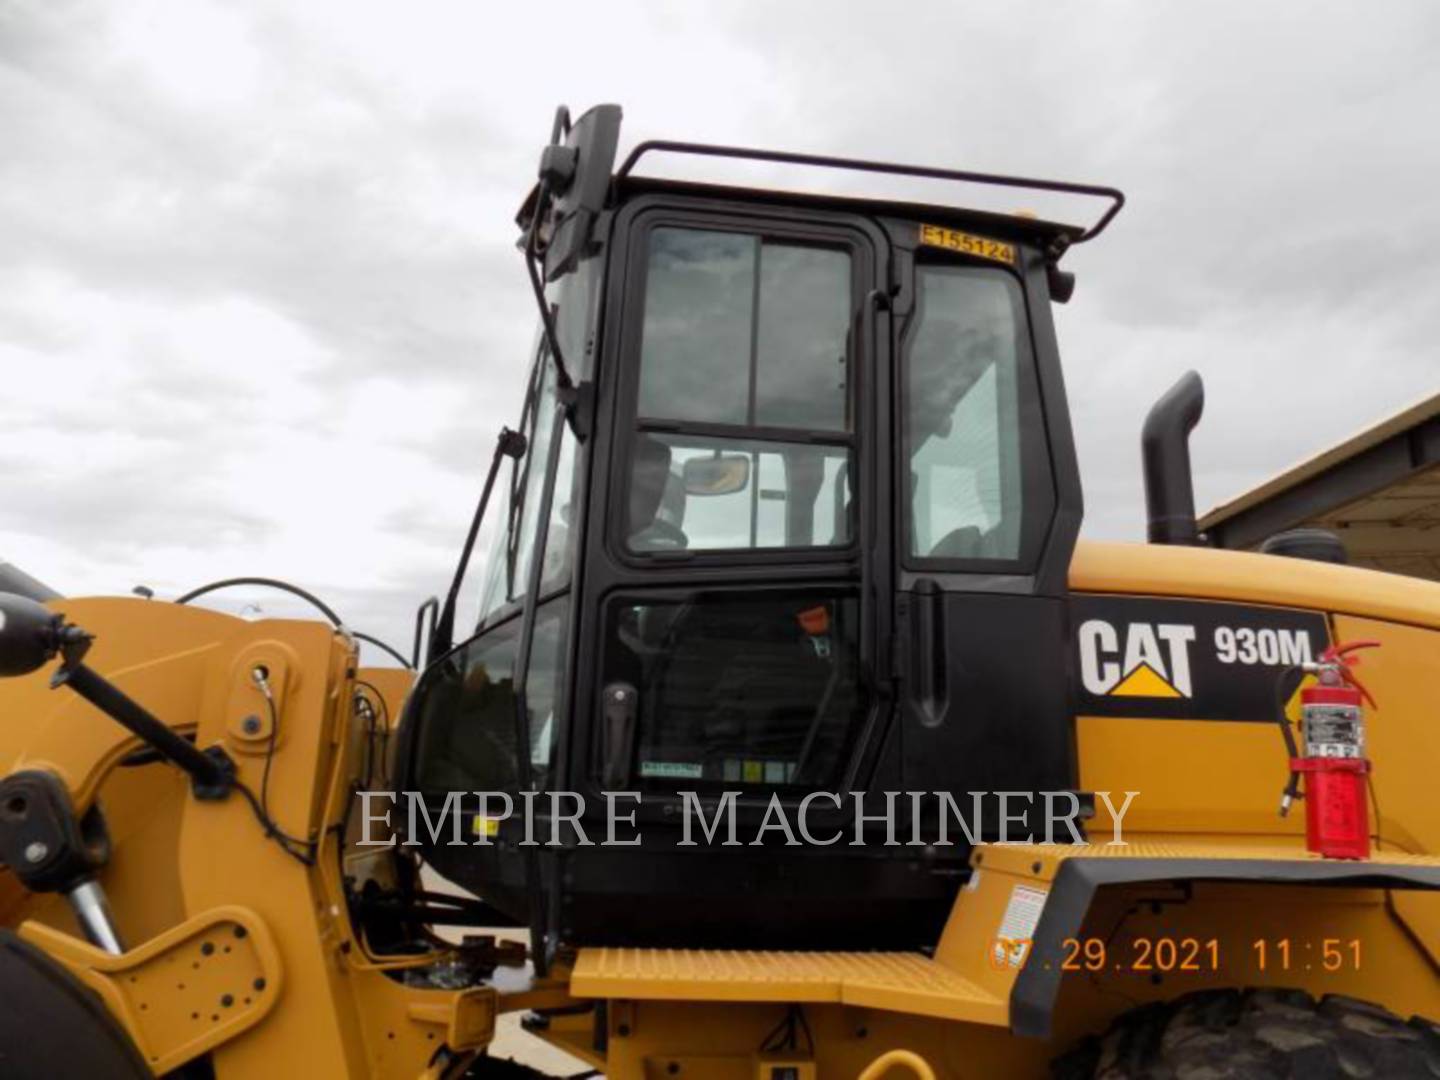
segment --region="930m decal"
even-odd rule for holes
[[[1322,613],[1199,601],[1079,595],[1072,596],[1072,623],[1075,642],[1078,712],[1082,715],[1198,719],[1268,722],[1274,718],[1277,679],[1285,669],[1314,660],[1329,642],[1328,625]]]

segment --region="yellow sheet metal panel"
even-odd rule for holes
[[[1083,845],[1036,844],[1032,845],[984,845],[977,849],[983,856],[983,865],[1004,868],[1015,873],[1038,862],[1041,869],[1029,871],[1036,880],[1050,880],[1063,861],[1070,859],[1216,859],[1265,861],[1326,862],[1321,857],[1310,853],[1300,844],[1274,842],[1254,844],[1232,842],[1229,838],[1212,836],[1192,838],[1178,836],[1156,837],[1133,837],[1120,847],[1100,842]],[[1375,853],[1365,866],[1425,867],[1440,868],[1440,856],[1386,849]]]
[[[460,1052],[488,1042],[499,1004],[493,988],[451,991],[401,984],[368,961],[345,916],[334,825],[340,822],[363,739],[350,738],[352,644],[324,623],[292,620],[247,621],[196,608],[131,599],[66,599],[54,605],[97,636],[91,664],[179,731],[194,730],[199,745],[225,745],[252,792],[263,788],[270,716],[250,674],[257,663],[266,666],[279,720],[268,801],[270,814],[287,833],[321,842],[314,867],[290,859],[262,828],[243,798],[198,802],[168,765],[115,769],[139,741],[79,697],[49,690],[45,672],[7,684],[6,707],[25,711],[31,722],[0,729],[0,759],[11,768],[49,768],[66,782],[79,810],[102,793],[118,850],[101,879],[132,951],[103,964],[138,964],[205,912],[242,908],[252,920],[243,939],[214,943],[217,972],[269,940],[284,962],[245,972],[253,993],[211,987],[193,956],[173,979],[162,957],[107,999],[152,1058],[166,1067],[204,1044],[220,1078],[269,1075],[282,1060],[288,1074],[414,1079],[443,1043]],[[13,921],[31,919],[54,955],[64,951],[57,934],[86,950],[58,897],[1,897]],[[380,692],[396,703],[409,675],[380,676]],[[277,994],[283,965],[285,1003],[255,1022],[263,1004]],[[266,746],[259,754],[244,719],[259,716]],[[197,990],[214,998],[219,1011],[196,1008]],[[157,864],[171,868],[145,882],[145,871]],[[136,845],[156,847],[137,860]]]
[[[796,953],[776,951],[700,950],[625,948],[587,948],[580,950],[571,977],[571,992],[580,997],[623,997],[669,999],[690,998],[696,1000],[839,1001],[839,972],[829,953]]]
[[[1366,711],[1366,733],[1379,819],[1376,858],[1394,858],[1392,847],[1440,854],[1440,812],[1436,805],[1436,768],[1440,761],[1440,645],[1435,634],[1410,627],[1381,623],[1367,619],[1343,617],[1334,620],[1338,641],[1377,639],[1382,647],[1367,651],[1358,673],[1378,705]],[[1440,966],[1440,894],[1395,894],[1395,909]]]
[[[1081,790],[1109,792],[1117,809],[1123,805],[1126,791],[1137,792],[1122,820],[1123,833],[1160,832],[1211,834],[1216,832],[1303,837],[1304,828],[1303,807],[1282,820],[1276,809],[1287,776],[1283,737],[1274,725],[1260,723],[1222,723],[1210,720],[1161,720],[1086,716],[1077,719],[1077,739]],[[1095,819],[1089,825],[1090,836],[1101,843],[1113,839],[1113,820],[1103,801],[1097,800]]]
[[[842,985],[842,1003],[917,1015],[985,1023],[1003,1023],[1008,1014],[1008,1004],[951,968],[918,954],[847,954],[865,959],[845,976]]]
[[[21,936],[59,962],[98,994],[157,1073],[166,1073],[254,1027],[272,1010],[283,991],[283,970],[278,950],[266,924],[250,909],[224,906],[191,919],[121,955],[112,955],[49,927],[30,922],[21,927]]]
[[[1177,546],[1084,541],[1078,543],[1068,579],[1074,591],[1186,597],[1245,602],[1352,614],[1440,629],[1440,584],[1363,569],[1245,552]]]

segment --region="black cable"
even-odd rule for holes
[[[277,589],[299,597],[305,600],[324,614],[329,621],[337,628],[343,627],[343,622],[331,608],[308,591],[284,581],[262,577],[237,577],[212,582],[192,590],[177,598],[174,603],[183,605],[203,595],[222,589],[240,585],[255,585]]]
[[[798,1045],[797,1021],[803,1027],[812,1057],[814,1049],[813,1037],[801,1009],[795,1005],[790,1005],[781,1020],[763,1039],[760,1048],[761,1052],[768,1053],[786,1050],[796,1050]]]
[[[374,760],[378,759],[381,766],[381,783],[388,787],[390,779],[386,768],[385,753],[388,748],[390,729],[390,716],[384,695],[371,682],[356,679],[355,686],[370,692],[379,708],[378,718],[379,729],[372,725],[367,736],[367,744],[371,750],[372,760],[367,763],[366,775],[367,785],[372,776],[372,768]],[[374,754],[374,741],[378,735],[381,744],[380,753]],[[365,701],[374,714],[374,706],[363,694],[360,699]]]
[[[813,1058],[815,1053],[815,1042],[809,1025],[804,1013],[803,1007],[799,1006],[795,1006],[796,1014],[798,1018],[805,1035],[807,1046],[808,1055]]]
[[[356,639],[370,644],[382,650],[398,661],[405,670],[413,670],[413,666],[410,661],[391,646],[378,638],[362,632],[350,630],[350,636]]]
[[[1283,793],[1282,810],[1282,815],[1288,812],[1289,803],[1304,797],[1299,790],[1299,774],[1289,767],[1289,762],[1300,757],[1299,751],[1286,709],[1286,705],[1294,690],[1286,693],[1286,684],[1292,675],[1298,672],[1302,674],[1303,682],[1303,668],[1299,665],[1290,665],[1278,676],[1276,684],[1276,721],[1280,727],[1288,755],[1287,763],[1288,777]]]
[[[313,594],[302,588],[281,580],[262,577],[237,577],[212,582],[192,590],[177,598],[174,603],[184,605],[201,596],[226,588],[242,585],[254,585],[272,588],[292,594],[308,602],[318,610],[338,629],[344,629],[344,623],[335,611]],[[413,670],[413,664],[397,650],[379,638],[363,632],[346,630],[353,638],[370,644],[386,652],[408,670]]]
[[[314,851],[316,846],[313,842],[299,840],[283,832],[266,813],[259,800],[251,789],[241,781],[235,780],[233,786],[246,800],[268,837],[275,840],[283,851],[306,867],[313,867],[315,863]]]
[[[357,790],[370,790],[370,784],[373,779],[374,770],[376,713],[368,698],[362,692],[355,695],[356,713],[365,723],[365,749],[363,767]]]
[[[274,703],[272,694],[267,689],[261,693],[266,701],[271,723],[263,769],[260,796],[260,806],[267,819],[271,821],[268,808],[268,786],[274,757],[278,741],[278,711]]]
[[[266,688],[260,691],[266,701],[271,724],[262,776],[260,793],[258,799],[251,790],[237,779],[234,784],[250,804],[268,837],[275,840],[285,852],[308,867],[315,864],[315,843],[290,836],[281,829],[270,814],[268,806],[268,786],[278,738],[278,713],[272,696]]]
[[[366,680],[356,679],[355,686],[367,690],[373,695],[380,710],[380,716],[388,730],[389,720],[388,708],[383,694],[373,684]]]
[[[789,1011],[788,1008],[781,1020],[761,1041],[760,1048],[761,1053],[767,1053],[776,1049],[776,1041],[781,1035],[789,1019]]]

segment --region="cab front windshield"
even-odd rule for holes
[[[524,452],[499,474],[487,525],[489,555],[483,560],[483,588],[476,585],[473,572],[461,586],[470,608],[459,624],[476,626],[476,633],[426,672],[414,694],[418,716],[415,764],[417,786],[423,791],[477,790],[514,791],[526,781],[539,789],[547,785],[557,731],[571,608],[569,591],[579,487],[575,434],[556,417],[556,364],[541,334],[527,389],[519,431],[527,438]],[[558,307],[556,331],[572,377],[584,377],[585,328],[595,296],[597,272],[591,259],[557,285],[552,298]],[[536,546],[545,473],[556,439],[559,443],[553,496],[544,535],[545,545],[525,693],[528,762],[521,752],[516,677],[523,606]]]

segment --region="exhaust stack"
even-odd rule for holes
[[[1159,544],[1195,545],[1199,543],[1188,440],[1191,432],[1202,416],[1204,404],[1203,380],[1195,371],[1189,371],[1155,403],[1146,417],[1142,431],[1142,455],[1148,524],[1147,529],[1149,542]]]

